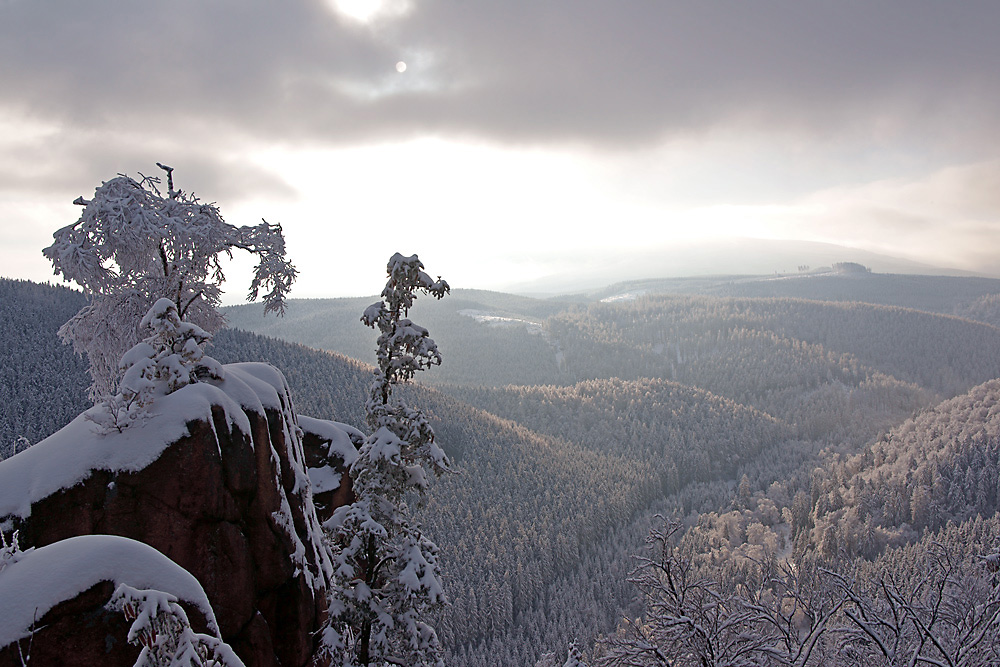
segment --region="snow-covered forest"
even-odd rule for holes
[[[921,617],[930,605],[976,596],[977,612],[996,620],[996,580],[989,572],[999,547],[1000,332],[989,323],[990,290],[1000,282],[876,275],[802,279],[809,297],[719,296],[718,290],[764,290],[768,283],[723,283],[693,293],[619,290],[629,298],[533,299],[457,289],[446,299],[417,302],[413,316],[429,326],[445,360],[424,382],[401,388],[406,399],[426,412],[457,474],[434,481],[417,515],[430,539],[439,547],[442,580],[450,604],[433,613],[447,665],[562,665],[573,644],[575,659],[594,664],[660,664],[651,655],[634,653],[639,642],[665,649],[692,641],[676,628],[666,631],[671,609],[644,578],[664,557],[691,567],[690,582],[743,614],[720,618],[721,607],[699,606],[721,652],[748,633],[758,638],[744,664],[895,664],[905,653],[948,662],[984,620]],[[262,317],[259,305],[225,310],[232,326],[217,333],[208,350],[220,362],[267,361],[286,376],[296,407],[302,413],[367,429],[364,407],[374,341],[359,322],[358,300],[290,301],[283,320]],[[6,457],[58,429],[86,404],[87,367],[60,345],[54,330],[82,304],[80,294],[65,289],[4,280],[5,368],[12,368],[0,438]],[[808,655],[773,651],[779,640],[764,631],[778,626],[763,613],[780,580],[786,600],[801,605],[797,634],[817,634]],[[993,664],[999,650],[992,632],[953,664]],[[874,629],[861,621],[896,609],[900,627]],[[923,562],[940,580],[928,579],[923,590],[905,588]],[[662,664],[686,664],[700,649],[689,647]],[[884,643],[892,632],[894,645],[886,656],[870,631]],[[649,553],[646,539],[653,532],[661,551]],[[803,618],[823,619],[823,628],[803,625]],[[789,567],[799,568],[796,582],[787,581]]]

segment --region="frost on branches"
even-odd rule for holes
[[[129,644],[143,646],[134,667],[245,667],[243,663],[227,644],[218,637],[194,632],[186,614],[175,596],[155,590],[140,590],[120,583],[108,605],[118,610],[132,623],[128,635]]]
[[[282,227],[264,222],[255,226],[236,227],[225,222],[216,206],[174,188],[171,168],[158,164],[167,174],[167,194],[159,192],[160,178],[144,177],[137,181],[123,174],[99,186],[90,201],[79,198],[74,202],[85,208],[78,221],[54,233],[54,243],[42,252],[52,263],[55,274],[80,285],[90,302],[59,330],[60,336],[78,352],[87,352],[92,376],[91,396],[96,402],[114,394],[121,378],[117,362],[140,338],[139,322],[160,297],[172,300],[180,318],[212,334],[225,323],[218,309],[224,277],[220,263],[223,255],[230,257],[234,249],[244,250],[259,257],[247,299],[254,300],[262,293],[266,312],[283,313],[286,296],[297,273],[286,257]]]
[[[422,535],[420,527],[409,515],[407,496],[422,496],[428,488],[427,471],[437,475],[449,470],[449,460],[434,440],[433,430],[424,415],[391,394],[395,385],[412,379],[416,372],[441,363],[441,355],[427,331],[406,318],[418,292],[441,299],[450,289],[446,281],[430,279],[416,255],[407,258],[396,253],[386,266],[389,278],[380,301],[367,308],[361,322],[379,329],[377,367],[366,407],[373,433],[365,442],[350,470],[356,502],[338,509],[327,524],[340,548],[335,555],[335,580],[331,590],[330,623],[323,634],[325,648],[345,665],[442,665],[441,648],[435,630],[423,620],[446,602],[440,579],[437,545]]]
[[[196,325],[181,320],[174,302],[167,298],[160,298],[140,321],[140,330],[152,329],[152,334],[134,346],[122,357],[118,367],[122,374],[117,395],[104,398],[105,411],[93,411],[87,414],[106,429],[114,428],[121,431],[129,424],[143,416],[157,395],[167,395],[187,385],[205,378],[223,379],[223,368],[215,359],[205,355],[202,347],[212,336]]]
[[[574,642],[569,645],[566,661],[561,663],[554,652],[544,653],[536,663],[534,667],[589,667],[577,644]]]
[[[0,533],[0,571],[3,571],[8,565],[12,565],[22,558],[23,554],[19,546],[18,539],[18,532],[14,531],[9,542],[1,530]]]

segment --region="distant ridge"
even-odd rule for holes
[[[795,274],[800,272],[799,267],[807,266],[812,270],[843,262],[855,262],[881,273],[963,276],[976,276],[971,272],[934,266],[902,258],[834,244],[805,241],[737,238],[710,242],[660,244],[641,251],[600,255],[583,255],[578,257],[563,271],[530,281],[513,283],[501,287],[503,291],[532,296],[551,296],[593,291],[614,283],[655,278],[733,275],[756,275]]]

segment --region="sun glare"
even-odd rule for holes
[[[330,7],[338,14],[362,24],[370,24],[380,18],[388,18],[403,15],[410,7],[410,2],[403,0],[326,0]]]

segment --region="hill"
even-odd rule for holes
[[[866,272],[852,273],[822,270],[771,276],[726,276],[641,280],[614,284],[588,295],[595,300],[623,300],[649,294],[685,294],[709,296],[763,298],[787,298],[823,301],[854,302],[909,308],[937,313],[961,315],[973,304],[987,296],[1000,294],[1000,279],[965,276],[939,276]]]
[[[543,651],[612,631],[623,614],[635,618],[642,608],[625,578],[657,512],[684,517],[708,574],[729,576],[725,565],[744,557],[806,553],[880,559],[952,520],[962,527],[997,510],[996,489],[987,489],[995,456],[993,438],[1000,331],[982,323],[916,308],[816,299],[650,293],[611,301],[530,299],[489,292],[459,290],[443,302],[418,302],[412,317],[429,329],[444,353],[444,365],[427,373],[434,385],[407,386],[407,400],[430,413],[439,440],[461,471],[436,482],[420,518],[439,546],[452,605],[438,621],[453,666],[531,665]],[[252,306],[226,309],[232,322],[302,339],[292,343],[234,328],[218,332],[209,352],[222,362],[266,361],[283,370],[299,412],[364,428],[363,402],[371,376],[370,365],[300,343],[352,349],[361,360],[372,357],[374,334],[357,321],[370,299],[292,301],[287,320],[261,319]],[[60,322],[22,322],[22,313],[74,309],[75,292],[27,283],[9,283],[9,328],[34,332],[27,343],[38,350],[15,360],[20,348],[8,347],[4,360],[54,396],[72,386],[85,404],[86,369],[53,335]],[[60,427],[56,410],[44,410],[45,396],[24,385],[10,399],[19,406],[2,436],[8,441],[30,423],[40,433]],[[78,364],[57,374],[32,366],[59,353]],[[958,302],[990,287],[983,284],[955,297]],[[949,302],[943,287],[937,297],[943,310]]]
[[[90,383],[85,359],[81,359],[68,346],[62,345],[56,333],[60,326],[76,313],[85,303],[82,294],[65,288],[0,278],[0,414],[0,458],[12,455],[19,437],[31,444],[49,435],[91,405],[85,394]]]
[[[579,260],[559,274],[546,276],[529,282],[515,283],[504,286],[504,290],[521,294],[550,295],[592,291],[617,281],[655,279],[664,276],[666,266],[672,276],[697,277],[730,274],[775,276],[791,274],[801,266],[830,267],[838,263],[858,263],[879,272],[930,275],[964,275],[961,271],[944,269],[888,255],[827,243],[746,238],[729,238],[712,241],[691,242],[679,241],[655,245],[625,253],[620,251],[612,255],[596,252]]]
[[[432,332],[448,362],[434,372],[434,381],[468,384],[530,384],[548,382],[558,371],[555,351],[545,339],[541,326],[544,319],[564,309],[567,304],[533,299],[495,292],[457,289],[446,299],[416,301],[411,316]],[[338,353],[363,361],[370,360],[375,346],[376,333],[359,322],[361,313],[376,297],[369,298],[290,300],[285,318],[264,318],[262,306],[252,304],[225,308],[225,314],[230,326]],[[526,360],[514,366],[509,365],[512,359]]]

